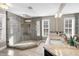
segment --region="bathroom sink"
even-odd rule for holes
[[[62,40],[58,40],[52,39],[54,40],[50,40],[50,44],[55,45],[64,45],[64,42]]]

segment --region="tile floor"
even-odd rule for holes
[[[39,46],[31,49],[21,50],[16,49],[6,48],[1,51],[0,52],[0,56],[44,56],[44,52],[43,45],[44,47],[44,42],[41,42]]]

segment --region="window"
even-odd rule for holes
[[[68,35],[72,35],[72,37],[75,33],[75,20],[72,16],[71,18],[65,18],[64,21],[64,33],[66,33]]]
[[[47,37],[49,33],[49,20],[45,19],[46,20],[42,20],[42,35],[43,37]]]

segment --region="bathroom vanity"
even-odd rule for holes
[[[57,45],[50,45],[44,46],[44,55],[47,56],[79,56],[79,48],[76,48],[65,43],[64,45],[59,45],[61,44]]]

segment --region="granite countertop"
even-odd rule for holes
[[[76,48],[65,43],[64,45],[45,45],[44,48],[45,49],[53,55],[53,54],[57,56],[79,56],[79,48]]]

